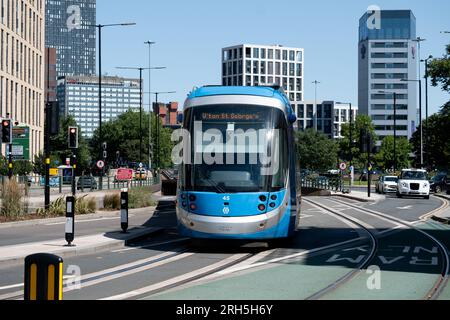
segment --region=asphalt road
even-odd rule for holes
[[[147,224],[165,227],[165,233],[126,248],[65,259],[65,275],[70,276],[75,269],[81,272],[81,287],[68,286],[64,295],[65,300],[90,299],[213,299],[253,299],[308,299],[350,273],[352,276],[339,284],[335,290],[325,290],[319,299],[423,299],[436,284],[446,263],[445,256],[436,243],[424,234],[387,218],[391,217],[414,222],[423,214],[439,207],[442,203],[436,199],[428,201],[416,199],[388,199],[375,204],[360,204],[350,200],[340,201],[330,198],[310,198],[312,202],[304,201],[300,228],[291,243],[278,243],[276,247],[271,247],[265,242],[250,243],[209,241],[205,242],[192,242],[177,235],[174,209],[169,207],[156,213]],[[22,289],[23,268],[0,268],[0,299],[19,297]],[[421,222],[415,226],[431,234],[445,246],[450,247],[449,227],[432,222]],[[371,288],[368,283],[377,287],[377,281],[368,281],[375,274],[380,276],[380,288]],[[450,299],[450,290],[446,287],[440,295],[440,299]],[[367,266],[380,268],[380,272],[369,274],[365,271]],[[365,212],[367,208],[387,215],[382,217]],[[374,251],[369,234],[373,234],[377,244]],[[360,271],[361,261],[367,260],[368,264]]]

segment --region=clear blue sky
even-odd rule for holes
[[[116,70],[117,66],[148,67],[148,50],[143,41],[150,40],[158,43],[152,47],[152,66],[166,66],[167,70],[157,70],[152,72],[152,91],[178,91],[173,95],[161,97],[165,102],[178,101],[182,106],[188,92],[195,86],[221,83],[221,48],[242,43],[267,44],[280,44],[286,46],[305,48],[305,99],[314,99],[314,85],[310,82],[317,80],[321,82],[318,94],[320,99],[357,102],[358,20],[371,4],[375,4],[384,9],[411,9],[417,18],[417,35],[428,40],[422,43],[422,58],[431,54],[436,57],[443,55],[446,43],[450,43],[450,34],[441,34],[440,31],[450,30],[450,0],[421,1],[401,0],[319,0],[311,1],[289,0],[229,0],[225,1],[211,0],[166,0],[162,1],[146,0],[97,0],[97,23],[137,22],[136,26],[103,29],[103,70],[110,75],[137,77],[139,72]],[[430,88],[430,112],[435,113],[450,97],[438,88]],[[148,78],[145,71],[146,88]]]

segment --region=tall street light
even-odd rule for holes
[[[103,155],[102,144],[103,146],[102,123],[102,41],[101,43],[102,37],[102,29],[106,27],[127,26],[133,26],[137,23],[119,23],[117,24],[108,24],[86,25],[90,27],[94,27],[98,28],[98,73],[99,79],[98,84],[99,118],[99,149],[100,159],[104,158]],[[103,168],[100,176],[99,183],[99,189],[102,190],[103,188],[103,180],[104,168]]]
[[[422,84],[421,79],[417,80],[411,79],[401,79],[401,81],[406,82],[417,82],[419,85],[419,115],[420,135],[420,165],[422,169],[424,165],[423,135],[422,115]]]
[[[396,92],[378,91],[378,93],[385,94],[391,94],[393,95],[393,99],[394,119],[394,169],[394,173],[397,169],[397,150],[396,146],[397,134],[397,104],[396,106],[397,100],[397,94]]]
[[[142,146],[143,142],[142,125],[142,121],[143,101],[143,90],[142,85],[143,79],[142,74],[143,70],[147,70],[151,68],[137,67],[117,67],[117,69],[128,70],[138,70],[139,72],[140,96],[140,108],[139,133],[140,140],[139,155],[139,161],[141,164],[143,160],[142,157]],[[161,69],[165,67],[163,67],[156,67],[152,69]]]
[[[426,112],[425,117],[426,115],[425,123],[427,130],[425,135],[425,139],[426,143],[425,142],[426,148],[426,160],[427,168],[429,165],[429,146],[428,125],[428,119],[429,109],[428,88],[428,80],[429,76],[428,63],[429,60],[433,59],[433,55],[431,55],[427,58],[420,61],[425,63],[425,94]]]
[[[149,95],[149,170],[152,166],[152,125],[151,120],[153,111],[152,108],[152,95],[150,94],[152,90],[151,87],[151,70],[156,68],[154,68],[152,68],[151,57],[151,46],[157,42],[149,41],[147,41],[143,44],[147,44],[149,49],[149,81],[148,85],[149,87],[148,91]],[[165,69],[165,67],[159,67],[161,68],[157,68],[158,69]]]
[[[353,154],[352,150],[353,144],[353,127],[352,129],[353,123],[353,116],[352,103],[335,102],[338,104],[348,104],[349,106],[349,113],[350,121],[349,119],[350,124],[349,131],[350,135],[349,138],[349,142],[350,160],[350,166],[352,165],[353,159]]]
[[[156,159],[156,169],[159,171],[161,163],[160,162],[160,122],[159,107],[157,106],[156,124],[157,128],[157,139],[156,144],[157,144],[156,148],[157,152]],[[155,94],[155,104],[158,105],[158,96],[161,94],[173,94],[177,92],[175,91],[168,91],[166,92],[151,92],[148,94]]]
[[[315,120],[314,122],[315,122],[314,126],[316,131],[317,131],[317,90],[318,84],[321,84],[321,82],[320,82],[316,80],[312,82],[315,86],[315,101],[316,115],[314,116]]]

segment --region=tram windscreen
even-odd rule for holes
[[[197,107],[187,110],[185,117],[185,128],[189,131],[191,139],[191,163],[183,165],[180,174],[181,186],[184,190],[223,193],[252,192],[273,192],[285,188],[288,165],[287,123],[284,113],[280,110],[272,107],[245,105],[214,105]]]

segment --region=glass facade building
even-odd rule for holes
[[[56,48],[57,52],[57,73],[58,77],[64,76],[83,75],[96,75],[96,28],[88,25],[96,25],[96,0],[46,0],[45,17],[46,26],[45,39],[45,47]]]
[[[380,21],[379,28],[377,28],[377,18],[376,13],[367,12],[360,18],[359,27],[359,41],[372,40],[381,40],[388,39],[392,40],[397,39],[416,39],[416,18],[410,10],[384,10],[379,12],[380,16]]]
[[[417,127],[417,111],[418,107],[417,86],[416,82],[406,82],[402,80],[418,80],[418,64],[420,59],[416,34],[416,18],[410,10],[383,10],[366,12],[360,19],[359,30],[358,60],[359,64],[358,78],[359,96],[358,104],[360,113],[369,116],[373,121],[375,128],[375,132],[379,139],[378,146],[386,136],[393,136],[395,130],[398,137],[411,138]],[[397,97],[396,106],[397,116],[394,120],[394,91]]]
[[[82,134],[87,137],[91,137],[99,124],[98,91],[98,77],[63,77],[58,80],[57,94],[59,103],[60,112],[63,117],[70,115],[74,117],[80,127]],[[102,121],[107,122],[117,118],[121,114],[130,110],[139,111],[140,107],[140,92],[139,79],[128,79],[117,77],[102,77]]]

